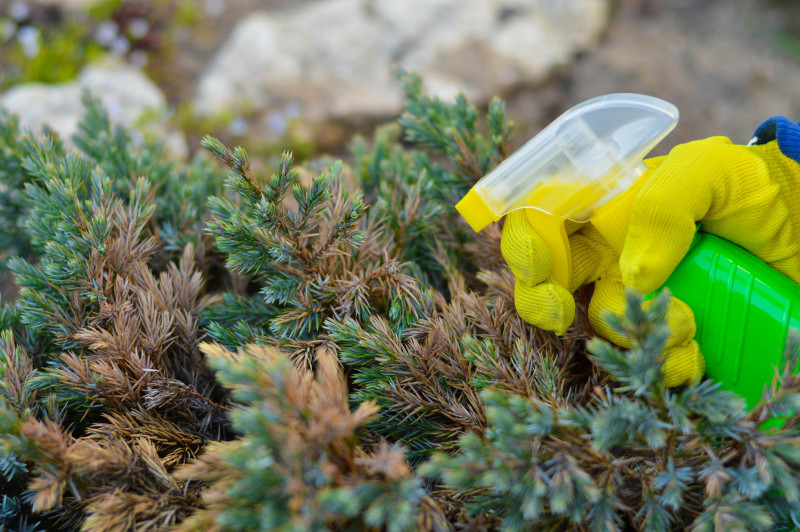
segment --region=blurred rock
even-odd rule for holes
[[[166,98],[159,88],[137,68],[114,63],[86,66],[75,82],[56,84],[30,83],[15,86],[0,95],[0,105],[19,116],[21,125],[40,135],[43,125],[47,124],[67,142],[75,131],[84,110],[81,101],[82,90],[87,89],[100,98],[113,121],[131,126],[146,134],[153,134],[163,138],[167,149],[175,156],[181,158],[188,154],[187,141],[182,133],[168,130],[164,116],[167,105]]]
[[[290,10],[253,13],[240,22],[200,78],[194,104],[197,114],[206,115],[232,111],[254,111],[264,133],[275,135],[276,118],[288,107],[299,105],[304,123],[329,125],[323,131],[342,130],[336,123],[368,122],[398,114],[402,100],[401,89],[391,70],[394,63],[423,74],[429,91],[446,98],[462,91],[476,103],[518,87],[540,84],[554,68],[569,63],[577,53],[594,45],[608,22],[608,0],[380,0],[325,0]]]

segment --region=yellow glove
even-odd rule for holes
[[[733,145],[728,138],[715,137],[678,146],[668,156],[648,160],[644,186],[634,201],[628,230],[621,254],[616,253],[591,224],[569,224],[567,228],[573,259],[572,286],[562,287],[550,278],[550,257],[544,242],[527,220],[524,210],[509,213],[504,227],[501,246],[504,257],[516,277],[515,302],[518,313],[528,323],[562,334],[573,321],[575,309],[571,293],[584,284],[596,283],[588,311],[591,324],[597,332],[620,346],[628,347],[626,340],[608,327],[600,316],[607,310],[621,315],[624,308],[624,287],[629,286],[647,294],[663,284],[688,250],[698,221],[702,222],[703,229],[740,245],[795,281],[800,283],[800,207],[797,203],[800,184],[800,164],[782,154],[776,141],[752,147]],[[673,297],[668,309],[667,320],[672,333],[667,342],[664,364],[665,384],[669,386],[685,385],[702,376],[706,366],[694,338],[695,324],[691,308]]]

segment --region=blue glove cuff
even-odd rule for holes
[[[800,125],[797,124],[782,116],[776,116],[768,119],[761,124],[757,129],[748,145],[758,145],[765,144],[774,140],[777,140],[779,148],[782,154],[800,163]]]

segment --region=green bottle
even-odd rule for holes
[[[800,287],[763,261],[737,245],[716,236],[697,231],[687,254],[665,283],[674,296],[685,302],[694,312],[697,331],[695,338],[705,358],[707,377],[721,383],[723,388],[734,391],[745,399],[749,408],[754,407],[761,399],[764,389],[771,384],[776,369],[784,366],[785,343],[790,328],[800,329]]]

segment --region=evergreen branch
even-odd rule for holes
[[[212,445],[195,464],[181,468],[179,478],[204,480],[213,484],[207,508],[184,522],[177,530],[196,530],[202,527],[221,528],[226,522],[249,523],[235,529],[297,528],[312,529],[335,527],[383,527],[398,531],[415,529],[424,491],[406,464],[402,449],[381,444],[370,453],[355,444],[355,429],[375,415],[376,405],[364,403],[351,413],[348,403],[347,389],[335,356],[329,352],[319,352],[316,376],[301,373],[286,356],[273,348],[249,346],[235,354],[207,343],[204,350],[220,373],[221,380],[233,390],[234,397],[245,405],[233,415],[235,429],[247,434],[242,440]],[[259,480],[259,490],[249,488],[256,472]]]
[[[436,454],[418,470],[424,475],[439,477],[454,490],[485,489],[468,505],[474,513],[493,509],[503,520],[504,528],[526,530],[563,517],[575,526],[620,530],[627,525],[650,530],[667,530],[690,527],[701,531],[725,522],[725,528],[762,529],[773,524],[777,510],[767,493],[779,493],[784,516],[798,505],[800,475],[792,474],[800,457],[796,425],[765,433],[753,420],[769,419],[767,412],[784,413],[795,405],[793,397],[781,405],[779,397],[792,396],[800,383],[793,375],[798,356],[790,349],[780,378],[761,408],[746,416],[743,402],[709,382],[695,384],[681,391],[664,388],[659,371],[642,371],[649,360],[658,370],[664,345],[666,294],[645,307],[636,294],[629,293],[625,318],[610,320],[613,327],[628,335],[633,347],[627,356],[598,340],[592,344],[593,358],[620,383],[615,390],[600,392],[585,410],[568,404],[557,407],[533,395],[520,394],[498,387],[486,389],[481,396],[486,405],[487,427],[483,436],[469,432],[459,438],[460,455]]]

